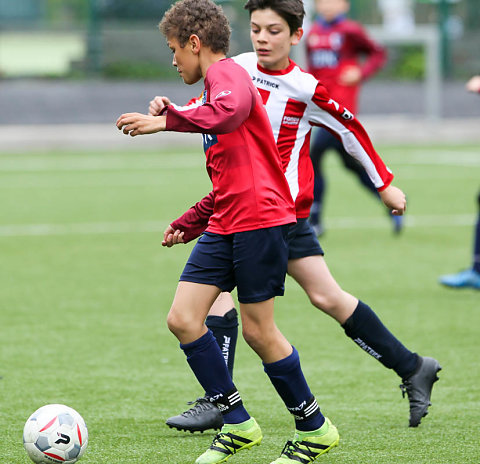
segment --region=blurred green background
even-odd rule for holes
[[[170,65],[170,56],[167,48],[160,45],[157,25],[163,14],[172,2],[163,0],[0,0],[0,77],[69,77],[80,78],[93,75],[102,77],[121,78],[170,78],[175,74]],[[477,48],[480,43],[480,10],[478,0],[417,0],[413,5],[416,26],[428,27],[437,32],[442,58],[444,77],[464,79],[480,70],[480,55]],[[391,46],[389,64],[380,76],[386,78],[423,79],[425,62],[423,47],[419,45]],[[248,17],[243,10],[244,0],[219,0],[231,22],[233,31],[231,54],[251,49],[248,34]],[[377,0],[352,0],[350,16],[366,25],[378,26],[382,24],[382,15]],[[304,1],[309,17],[313,16],[313,0]]]

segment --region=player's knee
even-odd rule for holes
[[[170,331],[174,334],[178,333],[181,327],[181,323],[180,318],[178,318],[176,314],[171,311],[170,311],[167,317],[167,326]]]
[[[315,307],[323,311],[327,311],[333,308],[335,305],[333,298],[329,295],[320,293],[309,294],[310,301]]]
[[[242,334],[244,339],[249,346],[253,349],[258,352],[258,349],[262,347],[264,340],[261,335],[262,335],[260,330],[258,326],[252,325],[245,325],[245,323],[242,327]]]
[[[174,307],[172,307],[167,317],[167,325],[169,329],[174,335],[178,337],[190,332],[194,329],[192,321],[186,317],[181,311],[177,311]]]

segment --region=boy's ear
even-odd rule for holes
[[[299,28],[292,34],[291,39],[291,45],[298,45],[304,33],[303,28]]]
[[[188,46],[189,46],[192,52],[192,53],[197,54],[199,53],[201,46],[201,42],[199,38],[196,34],[192,34],[189,38],[188,42]]]

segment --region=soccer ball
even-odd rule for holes
[[[31,460],[37,464],[48,464],[55,463],[72,464],[78,461],[84,453],[88,443],[88,431],[85,422],[78,412],[67,406],[59,404],[50,404],[40,408],[29,417],[24,427],[23,440],[26,451]]]

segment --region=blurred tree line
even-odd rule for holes
[[[83,63],[72,63],[72,73],[80,76],[84,72],[91,72],[110,77],[166,77],[172,75],[169,53],[159,40],[157,23],[173,2],[163,0],[0,0],[0,42],[3,33],[46,29],[50,31],[60,30],[75,31],[84,35],[86,46],[86,55]],[[480,42],[480,0],[416,0],[415,5],[415,18],[417,24],[437,25],[441,19],[441,5],[448,9],[448,20],[445,24],[448,44],[451,54],[450,67],[455,75],[462,78],[480,69],[480,54],[477,47]],[[424,58],[422,47],[411,46],[393,50],[391,54],[395,61],[386,72],[399,77],[410,78],[421,78],[424,71]],[[250,49],[248,30],[248,16],[243,8],[245,0],[219,0],[230,19],[233,31],[231,53],[236,53]],[[364,24],[381,24],[382,18],[376,0],[351,0],[351,16]]]

